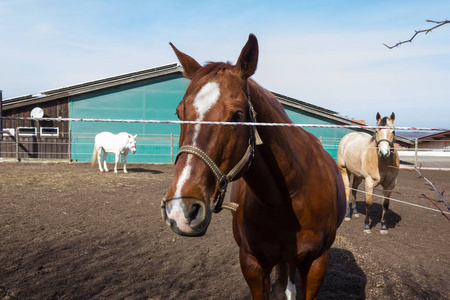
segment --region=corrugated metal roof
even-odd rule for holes
[[[337,112],[321,107],[302,101],[283,95],[273,92],[272,92],[279,100],[283,100],[286,102],[292,103],[296,105],[300,105],[319,111],[329,114],[337,114]]]
[[[45,91],[35,95],[28,95],[12,98],[2,100],[4,110],[10,107],[16,107],[31,104],[34,102],[44,102],[53,100],[58,98],[76,95],[123,84],[145,80],[171,74],[182,73],[182,68],[175,63],[149,69],[139,71],[101,79],[84,83],[61,88]]]
[[[120,75],[98,80],[88,82],[67,87],[45,91],[40,93],[47,95],[51,95],[71,90],[97,85],[109,82],[119,81],[123,79],[127,79],[133,77],[149,75],[153,75],[162,71],[173,69],[177,69],[177,63],[166,65],[149,69],[139,71]]]
[[[419,138],[418,139],[423,142],[424,141],[434,140],[439,139],[446,138],[450,137],[450,131],[443,131],[436,133],[435,131],[434,133],[424,136],[423,136]]]

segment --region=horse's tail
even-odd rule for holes
[[[98,149],[96,143],[94,146],[92,157],[91,164],[92,168],[95,164],[97,159],[97,155]]]

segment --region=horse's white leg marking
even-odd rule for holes
[[[117,165],[119,160],[120,154],[120,152],[116,152],[115,155],[115,164],[114,173],[117,173]]]
[[[184,205],[181,198],[182,196],[181,192],[185,183],[187,182],[191,174],[192,168],[191,163],[193,155],[189,155],[187,159],[186,164],[179,177],[176,186],[176,190],[172,200],[168,207],[169,208],[168,218],[175,220],[179,229],[184,232],[189,233],[193,232],[189,225],[189,220],[185,217],[183,207]],[[219,84],[215,82],[210,82],[205,85],[201,89],[194,100],[194,106],[198,114],[197,121],[203,120],[204,116],[218,101],[220,94]],[[196,145],[196,142],[201,126],[200,124],[196,124],[192,141],[192,145]]]
[[[295,300],[296,298],[296,288],[295,283],[292,282],[289,276],[288,277],[287,284],[285,292],[286,298],[289,300]]]

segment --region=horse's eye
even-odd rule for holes
[[[236,111],[238,112],[234,113],[230,120],[230,122],[241,122],[243,118],[243,112],[241,111]]]

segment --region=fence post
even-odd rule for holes
[[[15,153],[16,151],[16,161],[18,162],[20,161],[19,156],[19,135],[17,127],[16,126],[15,135],[16,149]]]
[[[415,141],[415,166],[417,169],[418,163],[418,138],[416,138]]]
[[[173,165],[173,151],[174,153],[173,148],[174,144],[173,137],[173,133],[171,133],[171,140],[170,138],[171,142],[171,162]]]

